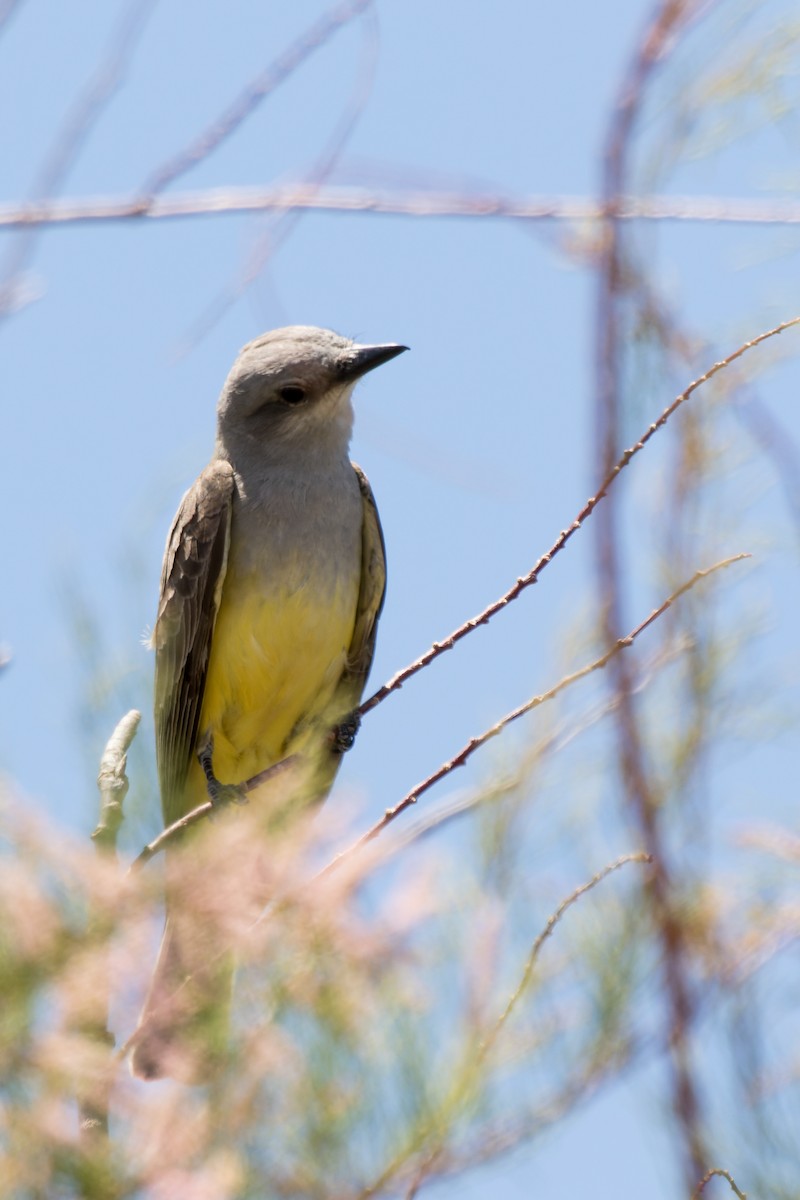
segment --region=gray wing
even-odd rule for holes
[[[361,492],[363,505],[361,580],[353,635],[348,653],[346,665],[337,694],[337,703],[343,717],[359,703],[373,659],[379,617],[383,606],[386,584],[386,560],[384,539],[373,494],[366,476],[357,464],[353,464]]]
[[[169,535],[163,564],[158,614],[152,641],[156,652],[155,681],[155,721],[157,760],[165,825],[169,825],[183,814],[183,789],[195,750],[212,635],[224,581],[229,547],[234,479],[232,466],[221,459],[210,463],[185,495]]]

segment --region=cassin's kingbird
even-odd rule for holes
[[[206,778],[196,755],[205,745],[212,748],[213,775],[223,785],[237,785],[312,743],[322,763],[322,793],[332,781],[339,758],[329,732],[358,705],[371,663],[385,586],[385,556],[379,519],[367,477],[347,456],[353,421],[351,394],[357,378],[407,349],[400,345],[359,345],[330,331],[300,326],[271,331],[246,345],[233,365],[218,402],[216,444],[213,459],[184,497],[167,540],[154,636],[156,749],[164,819],[167,826],[208,799]],[[168,865],[166,928],[131,1065],[138,1077],[203,1077],[196,1044],[192,1055],[191,1016],[203,1008],[225,1008],[230,996],[231,961],[203,972],[203,957],[215,943],[170,892]],[[179,1014],[168,1002],[189,980],[192,1003]]]

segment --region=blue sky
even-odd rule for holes
[[[262,330],[288,323],[320,324],[367,341],[400,341],[412,350],[359,386],[353,455],[366,469],[378,497],[389,553],[389,591],[372,678],[375,686],[500,593],[547,548],[592,492],[598,473],[592,426],[594,280],[574,250],[592,230],[485,220],[304,213],[249,288],[207,321],[242,277],[273,226],[269,218],[243,215],[70,225],[40,232],[23,280],[23,304],[0,327],[4,446],[2,529],[6,575],[0,599],[0,637],[14,656],[0,683],[0,763],[17,787],[75,831],[93,825],[93,775],[103,739],[127,702],[148,709],[151,663],[142,641],[154,611],[164,537],[180,496],[210,455],[217,392],[239,347]],[[371,15],[346,25],[278,89],[236,133],[174,183],[176,192],[302,180],[312,174],[370,69],[373,83],[330,181],[367,187],[588,197],[597,190],[610,103],[651,6],[639,0],[600,4],[534,5],[515,0],[466,5],[460,0],[378,0]],[[102,111],[59,189],[64,196],[132,196],[195,137],[326,8],[320,2],[189,4],[153,4],[116,93]],[[369,718],[340,779],[376,815],[480,729],[558,676],[562,643],[593,606],[593,546],[587,529],[517,606],[410,683]],[[125,6],[24,0],[0,34],[0,106],[4,114],[0,203],[25,200],[71,106],[106,57]],[[708,343],[711,358],[797,311],[796,236],[785,229],[671,223],[641,231],[673,304]],[[618,1197],[677,1195],[677,1175],[662,1141],[656,1069],[618,1086],[541,1147],[477,1172],[471,1193],[442,1184],[441,1194],[527,1196],[532,1177],[545,1200],[581,1195],[600,1180]],[[763,662],[788,725],[797,706],[796,546],[774,471],[763,463],[741,479],[757,546],[719,538],[719,554],[757,549],[755,595],[769,630]],[[791,196],[796,183],[796,133],[790,117],[768,124],[756,103],[733,111],[746,136],[738,143],[708,122],[714,155],[703,153],[703,116],[695,112],[695,151],[669,176],[666,189],[694,195]],[[713,784],[746,819],[754,794],[775,793],[778,815],[791,748],[770,741],[749,771],[719,762]],[[761,392],[797,437],[797,335],[787,334]],[[632,557],[657,507],[664,457],[641,455],[629,482]],[[75,626],[76,592],[88,602],[108,690],[98,720],[85,717],[87,679],[97,680]],[[625,426],[635,436],[689,380],[646,378]],[[691,36],[682,68],[686,73],[745,10],[727,3]],[[666,592],[654,567],[636,577],[634,625]],[[657,94],[647,113],[648,129],[668,120],[680,89]],[[155,829],[156,800],[140,788],[141,828]],[[764,19],[779,28],[791,6],[767,3]],[[0,230],[0,270],[17,242]],[[453,787],[483,776],[477,765]]]

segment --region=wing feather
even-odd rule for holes
[[[159,605],[153,640],[156,653],[155,682],[155,717],[157,760],[164,818],[167,825],[182,815],[184,784],[195,751],[212,635],[227,566],[234,487],[233,469],[227,461],[217,459],[205,469],[183,499],[168,538],[162,571]]]
[[[356,707],[360,700],[374,655],[378,621],[383,605],[386,586],[386,559],[384,539],[373,494],[366,475],[356,464],[352,464],[361,490],[363,505],[361,578],[354,629],[345,669],[337,695],[337,702],[340,698],[344,706],[342,715]]]

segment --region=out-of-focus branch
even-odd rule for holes
[[[21,4],[21,0],[4,0],[0,5],[0,33],[13,14]]]
[[[364,12],[373,0],[345,0],[324,14],[315,22],[267,68],[256,76],[224,112],[186,148],[153,172],[140,190],[139,204],[146,211],[154,198],[182,175],[209,156],[249,118],[262,101],[272,94],[317,49],[325,45],[340,28]]]
[[[569,896],[564,899],[549,917],[544,927],[535,940],[525,964],[519,982],[493,1027],[478,1048],[478,1058],[481,1062],[486,1058],[522,996],[529,986],[533,971],[544,943],[551,935],[565,913],[571,907],[584,895],[595,887],[610,875],[629,863],[652,864],[652,857],[644,852],[634,852],[620,857],[604,867],[589,880],[575,889]]]
[[[133,0],[117,29],[105,60],[69,113],[31,190],[32,201],[24,207],[26,215],[22,221],[7,221],[5,226],[22,230],[22,236],[12,244],[2,276],[3,282],[0,292],[0,317],[13,311],[24,299],[20,278],[32,256],[39,228],[54,221],[37,219],[32,214],[52,214],[63,207],[53,198],[97,120],[122,81],[138,37],[157,0]],[[268,68],[255,78],[225,112],[187,147],[154,172],[128,205],[128,216],[151,215],[156,197],[178,178],[215,151],[290,74],[297,69],[314,50],[327,43],[337,30],[364,11],[374,0],[344,0],[317,21]]]
[[[282,212],[293,209],[394,216],[515,220],[522,222],[557,221],[584,223],[612,218],[618,221],[678,221],[747,224],[786,225],[800,224],[800,203],[778,199],[766,201],[708,196],[624,196],[604,204],[584,197],[554,196],[509,197],[505,195],[423,189],[409,191],[326,185],[298,181],[269,187],[224,187],[152,197],[142,196],[81,197],[0,204],[0,228],[16,229],[30,226],[112,222],[145,219],[160,220],[262,212]]]
[[[194,323],[187,337],[183,339],[182,351],[189,348],[202,339],[263,272],[270,259],[291,234],[308,209],[288,209],[273,211],[268,227],[247,251],[245,266],[236,279],[229,283]],[[352,94],[328,142],[313,165],[305,182],[306,187],[321,188],[334,170],[343,150],[367,104],[374,82],[379,46],[377,21],[374,8],[362,4],[363,16],[367,18],[364,43],[363,65],[358,72]],[[328,36],[334,32],[336,27],[332,27]]]
[[[630,863],[649,864],[652,860],[646,853],[639,852],[625,855],[606,865],[585,883],[579,886],[563,900],[548,918],[543,928],[534,941],[525,963],[518,983],[498,1018],[477,1047],[476,1053],[469,1059],[457,1076],[443,1105],[443,1109],[454,1117],[462,1112],[466,1098],[473,1095],[479,1083],[485,1061],[520,1000],[529,987],[542,947],[569,908],[613,873]],[[437,1132],[432,1143],[415,1172],[414,1177],[406,1193],[406,1200],[414,1200],[425,1180],[435,1168],[444,1146],[453,1121]],[[360,1195],[368,1198],[389,1182],[413,1151],[410,1147],[404,1149],[376,1182]]]
[[[608,212],[598,273],[596,320],[596,440],[600,450],[600,472],[604,477],[616,459],[621,438],[625,346],[624,303],[628,294],[627,251],[613,207],[629,187],[634,133],[651,80],[688,25],[709,7],[700,0],[659,0],[629,63],[609,125],[604,153],[601,199]],[[692,1187],[708,1160],[703,1143],[700,1098],[689,1053],[688,1036],[692,1013],[684,929],[675,907],[672,868],[667,855],[659,799],[648,765],[625,656],[617,656],[612,665],[612,686],[619,699],[616,722],[620,774],[626,803],[656,864],[644,893],[649,901],[662,950],[674,1114],[682,1138],[687,1186]],[[596,527],[598,575],[601,595],[603,635],[611,647],[625,624],[623,586],[622,542],[618,504],[615,497],[603,508]]]
[[[789,511],[794,522],[796,533],[800,536],[800,450],[788,430],[756,395],[746,395],[735,406],[734,411],[753,439],[773,464],[783,489]]]
[[[514,600],[528,587],[536,583],[542,572],[605,497],[618,475],[659,429],[664,426],[677,409],[700,387],[760,343],[800,323],[799,315],[744,343],[725,358],[715,363],[702,375],[696,379],[666,408],[634,445],[625,450],[608,472],[595,495],[588,500],[570,526],[561,532],[549,551],[542,556],[528,574],[519,578],[505,593],[476,616],[465,622],[441,642],[435,642],[423,655],[396,674],[361,705],[358,711],[362,716],[369,712],[420,670],[479,626],[487,624],[492,617]]]
[[[123,80],[138,39],[157,0],[132,0],[115,30],[110,47],[96,73],[71,107],[31,188],[34,203],[48,204],[77,158],[92,129]],[[25,222],[20,227],[25,231],[10,247],[4,268],[0,274],[0,318],[12,311],[19,303],[20,277],[33,256],[39,223]]]
[[[119,722],[104,749],[97,781],[100,794],[100,812],[97,826],[92,836],[101,858],[116,859],[117,835],[123,820],[123,804],[129,785],[126,771],[128,750],[136,734],[140,721],[140,712],[131,709]],[[109,1098],[114,1061],[113,1056],[114,1039],[108,1028],[109,1002],[109,982],[107,967],[103,973],[102,983],[93,996],[92,1010],[84,1026],[84,1033],[91,1042],[107,1050],[107,1062],[101,1078],[79,1098],[79,1110],[81,1138],[85,1148],[92,1155],[108,1141]],[[98,942],[97,954],[105,954],[102,944],[108,934],[105,914],[95,912],[90,919],[86,937]]]
[[[141,718],[140,712],[134,709],[129,711],[118,723],[107,744],[101,759],[97,782],[101,801],[98,824],[92,835],[98,849],[107,854],[115,855],[118,832],[124,818],[123,805],[129,786],[126,770],[127,764],[127,753],[137,732]]]

